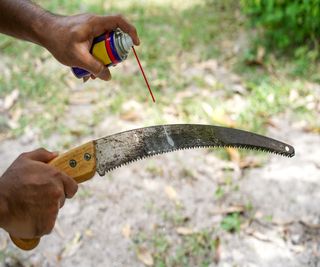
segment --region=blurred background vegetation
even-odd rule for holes
[[[243,11],[248,17],[248,25],[257,29],[258,33],[257,39],[254,40],[253,47],[255,48],[261,44],[277,55],[292,57],[296,60],[297,65],[296,74],[306,74],[309,70],[309,63],[313,63],[319,60],[320,21],[320,0],[303,1],[297,0],[293,1],[279,0],[270,0],[266,1],[254,0],[241,0],[241,7]]]
[[[174,122],[203,122],[233,126],[263,132],[271,116],[289,110],[295,114],[295,119],[303,117],[311,128],[318,131],[319,125],[314,108],[309,102],[314,100],[313,85],[320,83],[319,60],[319,41],[320,31],[319,0],[304,1],[264,0],[223,1],[219,0],[161,1],[150,1],[56,0],[52,1],[42,0],[37,2],[52,12],[68,15],[84,12],[103,14],[121,13],[136,25],[142,42],[138,50],[158,103],[154,106],[148,98],[145,86],[132,56],[124,63],[112,69],[113,81],[109,83],[91,81],[84,85],[71,74],[69,69],[57,63],[47,51],[35,45],[19,41],[3,35],[0,36],[1,73],[0,78],[0,97],[3,98],[15,89],[19,90],[19,100],[6,119],[3,115],[0,120],[1,130],[12,136],[22,135],[28,125],[38,129],[40,137],[46,137],[53,132],[60,132],[64,134],[70,131],[63,118],[73,98],[72,94],[77,89],[88,90],[98,90],[99,100],[86,129],[86,134],[105,116],[122,114],[125,103],[129,100],[134,100],[143,105],[144,115],[143,124],[170,122],[164,115],[172,112]],[[243,105],[234,103],[235,92],[243,99]],[[233,86],[236,82],[241,85],[238,89]]]

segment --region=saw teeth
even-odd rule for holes
[[[216,146],[198,146],[173,149],[168,150],[164,151],[155,151],[149,154],[143,155],[145,156],[137,157],[136,159],[125,162],[119,165],[112,168],[107,168],[105,169],[105,173],[106,173],[110,172],[119,168],[141,160],[149,158],[155,156],[172,152],[176,151],[180,151],[189,149],[210,148],[236,148],[249,150],[262,151],[267,153],[271,153],[277,155],[279,155],[291,158],[294,156],[290,154],[273,151],[266,148],[245,145],[218,145]]]

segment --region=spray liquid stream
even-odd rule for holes
[[[139,57],[138,57],[134,47],[132,45],[132,49],[137,61],[140,68],[142,74],[144,78],[146,84],[148,88],[150,94],[154,103],[155,103],[155,99],[149,84],[145,74],[142,66],[140,62]]]

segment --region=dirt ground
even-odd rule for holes
[[[163,211],[175,211],[177,204],[182,208],[183,216],[189,219],[181,225],[194,232],[216,226],[220,242],[218,264],[213,263],[209,266],[282,266],[290,267],[307,266],[320,266],[320,149],[320,135],[303,132],[299,125],[289,124],[284,117],[275,119],[268,135],[292,144],[296,150],[296,156],[291,159],[269,154],[265,165],[242,171],[233,163],[219,159],[214,152],[204,149],[181,151],[134,163],[116,170],[102,178],[98,176],[81,186],[76,197],[66,203],[60,214],[55,228],[51,235],[44,237],[38,247],[30,252],[24,252],[17,249],[12,245],[4,231],[0,231],[0,244],[2,249],[6,248],[5,260],[0,266],[124,266],[144,266],[149,264],[137,256],[137,247],[133,237],[140,232],[152,234],[156,229],[166,235],[178,240],[177,227],[164,219]],[[0,172],[4,171],[8,166],[20,153],[38,147],[37,140],[24,136],[18,140],[6,140],[0,143],[0,153],[2,157],[0,164]],[[224,214],[231,208],[244,206],[252,202],[251,220],[244,220],[238,233],[230,233],[217,228]],[[217,200],[214,194],[222,180],[227,169],[233,182],[239,189],[230,191]],[[113,125],[114,131],[135,127],[124,123],[107,118],[96,130],[97,135],[111,131],[109,125]]]

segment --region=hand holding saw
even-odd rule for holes
[[[64,172],[71,177],[79,184],[90,179],[94,176],[96,172],[101,176],[114,169],[138,160],[156,155],[184,149],[211,147],[232,147],[244,149],[260,150],[290,157],[294,156],[295,152],[293,147],[283,142],[250,132],[237,129],[216,126],[195,124],[174,124],[170,125],[160,125],[131,130],[115,134],[91,141],[87,143],[72,149],[52,160],[49,164]],[[12,241],[20,248],[24,250],[30,250],[34,248],[38,245],[40,238],[28,239],[21,239],[16,237],[10,236]]]

